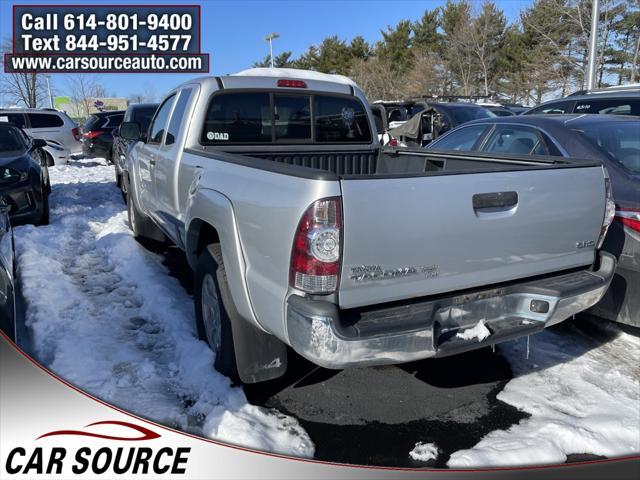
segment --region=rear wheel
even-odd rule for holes
[[[199,337],[208,343],[215,356],[214,365],[217,370],[239,384],[239,378],[230,319],[224,304],[224,298],[228,298],[228,289],[225,269],[219,244],[213,244],[205,248],[198,259],[195,274],[194,290],[196,321]]]

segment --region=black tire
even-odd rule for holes
[[[146,239],[162,242],[166,240],[165,236],[153,222],[153,221],[141,212],[140,211],[137,206],[133,195],[127,195],[126,200],[129,225],[134,235],[137,240]]]
[[[228,377],[235,383],[241,383],[239,378],[232,333],[231,322],[225,306],[225,301],[230,301],[225,269],[219,244],[212,244],[205,248],[199,257],[195,272],[194,287],[194,292],[196,323],[199,337],[211,347],[215,355],[214,366],[219,372]],[[215,293],[215,302],[210,301],[208,307],[203,307],[203,296],[206,296],[208,278],[213,284],[213,293]],[[208,329],[204,322],[211,322],[212,316],[208,315],[208,321],[203,311],[212,307],[216,309],[218,322],[215,326],[210,323]],[[216,335],[215,339],[210,336]]]
[[[55,164],[53,157],[47,152],[45,152],[46,165],[47,167],[54,166]]]
[[[45,186],[42,193],[42,213],[37,225],[48,225],[50,222],[50,215],[49,196],[47,191],[47,187]]]

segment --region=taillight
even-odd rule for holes
[[[300,80],[296,80],[280,79],[276,82],[278,87],[300,88],[307,88],[307,84],[304,81]]]
[[[302,291],[313,294],[329,294],[337,290],[340,267],[341,235],[342,225],[341,202],[339,197],[319,200],[312,204],[307,210],[300,221],[294,239],[291,262],[290,277],[291,286]]]
[[[92,139],[104,133],[104,131],[94,130],[96,131],[91,131],[84,133],[84,136],[89,139]]]
[[[597,249],[601,248],[604,242],[608,229],[614,218],[616,211],[612,193],[611,184],[607,169],[603,168],[605,179],[605,211],[601,228],[601,230],[597,245]]]
[[[615,218],[619,221],[624,225],[637,232],[640,232],[640,209],[625,208],[621,208],[615,212]]]
[[[81,131],[79,127],[76,127],[72,129],[72,134],[73,136],[76,141],[80,140],[81,136]]]

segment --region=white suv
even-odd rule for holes
[[[58,144],[67,149],[72,153],[82,153],[81,133],[81,129],[66,113],[51,109],[42,110],[40,109],[6,109],[0,111],[0,122],[8,122],[22,129],[30,136],[43,139],[54,144]]]

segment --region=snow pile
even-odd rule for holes
[[[465,330],[456,334],[456,338],[461,338],[465,340],[470,340],[476,338],[478,339],[478,342],[480,342],[491,335],[490,331],[485,325],[484,320],[480,320],[474,327]]]
[[[433,443],[427,443],[417,442],[414,448],[409,454],[412,459],[417,461],[426,462],[437,458],[439,451],[438,447]]]
[[[101,161],[85,160],[50,168],[53,191],[51,198],[51,225],[44,227],[23,226],[15,229],[18,267],[27,304],[27,324],[32,329],[34,354],[47,367],[72,383],[100,398],[143,417],[193,433],[252,448],[307,457],[314,456],[314,445],[297,421],[274,410],[267,410],[248,404],[241,389],[231,387],[229,380],[213,369],[213,354],[206,344],[197,339],[192,301],[176,279],[170,277],[158,256],[146,250],[134,240],[127,225],[125,206],[115,185],[113,169]]]
[[[472,449],[455,452],[447,463],[451,467],[506,466],[565,462],[569,454],[591,454],[613,457],[640,452],[640,338],[622,332],[610,326],[602,335],[587,335],[573,325],[559,330],[547,330],[531,338],[531,351],[529,361],[524,354],[521,341],[500,345],[500,350],[510,361],[515,377],[496,398],[529,413],[531,417],[504,431],[495,431],[487,435]]]

